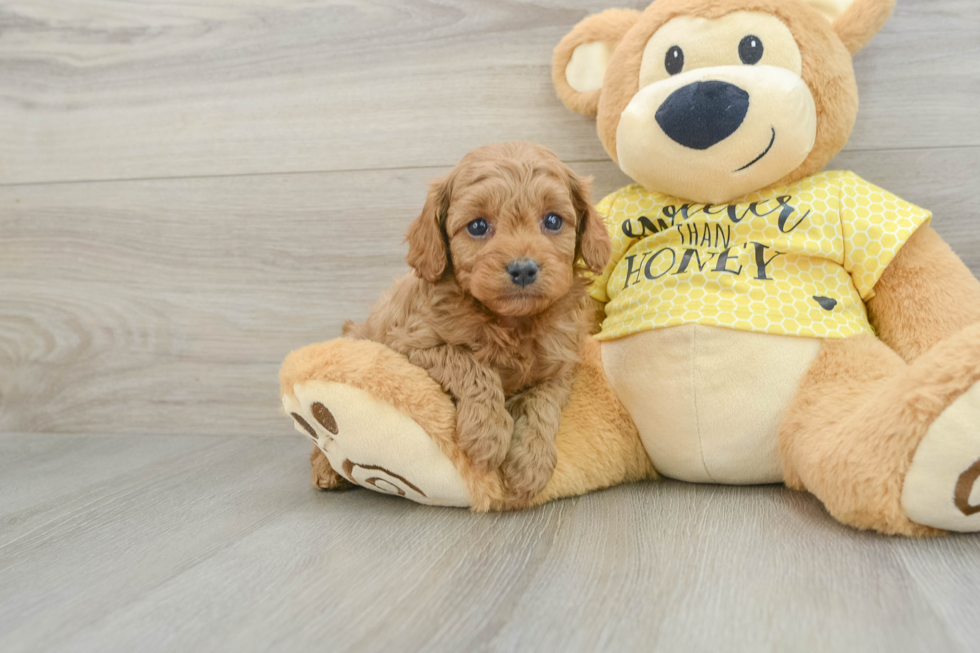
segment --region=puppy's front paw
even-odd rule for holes
[[[508,494],[508,508],[513,509],[521,509],[529,506],[534,498],[546,487],[554,472],[557,460],[557,449],[554,443],[547,439],[537,438],[516,437],[504,461],[501,469]]]
[[[507,454],[513,430],[513,419],[502,404],[498,406],[488,406],[478,402],[461,400],[457,407],[457,438],[459,445],[477,467],[487,470],[499,468]]]
[[[323,452],[315,446],[310,456],[311,464],[311,479],[313,486],[319,489],[330,490],[350,490],[358,487],[345,479],[333,469]]]

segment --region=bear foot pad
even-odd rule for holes
[[[390,404],[379,400],[364,390],[341,383],[324,381],[308,381],[294,385],[293,392],[282,397],[285,412],[292,417],[296,430],[313,441],[324,454],[335,472],[350,482],[373,491],[406,498],[421,504],[467,507],[472,503],[465,482],[450,460],[422,428],[410,417]]]
[[[904,482],[902,493],[902,505],[909,519],[921,524],[950,531],[965,532],[980,532],[980,382],[952,403],[932,424],[916,451]]]

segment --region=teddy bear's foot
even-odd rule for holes
[[[298,432],[311,439],[323,454],[312,456],[314,486],[335,490],[352,485],[430,505],[459,506],[480,506],[488,502],[486,492],[480,493],[482,478],[475,476],[452,441],[456,418],[451,401],[423,370],[410,364],[405,358],[374,342],[341,339],[299,349],[286,358],[280,375],[283,406]]]
[[[413,419],[390,404],[379,400],[364,390],[341,383],[312,380],[294,385],[293,394],[282,397],[284,408],[293,419],[297,430],[315,441],[336,474],[351,483],[382,493],[404,497],[423,504],[466,507],[470,505],[469,493],[463,480],[451,462],[419,425]]]
[[[827,341],[799,388],[781,428],[781,454],[787,486],[808,490],[822,500],[831,514],[844,523],[885,533],[919,536],[937,535],[945,531],[980,531],[980,368],[980,324],[975,324],[943,340],[909,364],[871,335]]]
[[[557,463],[545,489],[531,500],[516,503],[508,496],[498,470],[488,471],[478,468],[459,447],[455,437],[456,424],[454,403],[424,369],[411,364],[407,358],[382,345],[371,342],[342,338],[294,350],[285,360],[279,374],[283,407],[298,431],[316,443],[328,465],[314,455],[313,485],[337,490],[339,479],[376,491],[434,505],[467,506],[476,511],[517,509],[618,484],[657,477],[628,413],[616,397],[603,372],[599,344],[590,339],[584,344],[571,399],[562,414],[561,426],[555,440]]]
[[[932,424],[916,450],[902,488],[902,505],[909,519],[917,523],[948,531],[971,532],[980,531],[980,383],[977,383],[952,403]]]

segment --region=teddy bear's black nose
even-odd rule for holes
[[[658,109],[655,116],[657,122],[666,134],[680,145],[697,150],[704,150],[724,140],[736,131],[744,120],[749,106],[749,94],[735,85],[719,81],[693,82],[673,92]]]

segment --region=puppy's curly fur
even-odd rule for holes
[[[556,463],[555,439],[563,406],[567,403],[583,337],[589,332],[592,316],[583,275],[586,271],[601,272],[610,254],[610,241],[601,217],[592,208],[589,180],[579,177],[546,148],[528,143],[506,143],[481,147],[467,154],[448,175],[432,182],[424,209],[408,230],[409,262],[416,272],[400,279],[376,304],[366,322],[344,326],[348,336],[376,341],[395,349],[426,370],[454,398],[457,408],[457,436],[461,447],[475,463],[491,470],[501,466],[512,507],[525,506],[548,483]],[[537,269],[532,283],[513,274],[513,262],[534,263]]]

